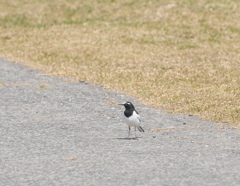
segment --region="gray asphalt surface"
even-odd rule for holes
[[[229,125],[220,125],[207,121],[203,121],[194,116],[171,114],[149,107],[145,106],[135,99],[128,97],[123,93],[118,93],[105,90],[98,86],[81,82],[73,82],[69,79],[50,77],[40,71],[31,69],[20,64],[9,62],[4,59],[0,58],[0,181],[0,185],[240,185],[240,137],[239,130],[232,129]],[[121,103],[125,101],[132,101],[143,120],[142,125],[146,132],[144,133],[137,132],[139,138],[135,140],[127,140],[128,127],[121,118],[124,108],[117,105],[111,105],[110,101]],[[151,130],[163,127],[167,130]]]

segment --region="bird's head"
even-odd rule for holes
[[[120,105],[123,105],[124,106],[126,110],[131,110],[131,109],[135,110],[135,109],[132,103],[128,101],[122,104],[118,104]]]

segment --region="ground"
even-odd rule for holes
[[[164,111],[144,105],[133,97],[127,97],[124,93],[105,90],[101,86],[87,83],[82,81],[78,82],[65,78],[50,77],[43,72],[0,58],[0,88],[1,96],[0,101],[1,135],[0,146],[0,185],[240,185],[240,140],[239,131],[229,126],[201,120],[197,117],[189,115],[169,114]],[[123,121],[121,117],[124,108],[115,104],[130,101],[134,103],[143,121],[141,125],[144,129],[145,133],[136,132],[139,138],[135,140],[127,140],[128,127]]]

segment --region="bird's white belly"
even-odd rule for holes
[[[139,115],[138,115],[135,113],[133,113],[133,115],[129,117],[124,116],[124,119],[128,126],[139,126],[139,121],[140,123],[139,119]]]

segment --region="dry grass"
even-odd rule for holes
[[[23,0],[0,0],[0,55],[25,63],[30,66],[39,68],[58,76],[71,77],[81,80],[103,84],[108,88],[115,90],[124,91],[142,100],[147,104],[174,112],[199,115],[204,119],[235,124],[240,123],[240,29],[240,1],[235,0],[201,0],[197,1],[189,0],[142,0],[138,1],[130,0],[111,0],[95,1],[59,0],[51,1],[43,0],[37,1]]]

